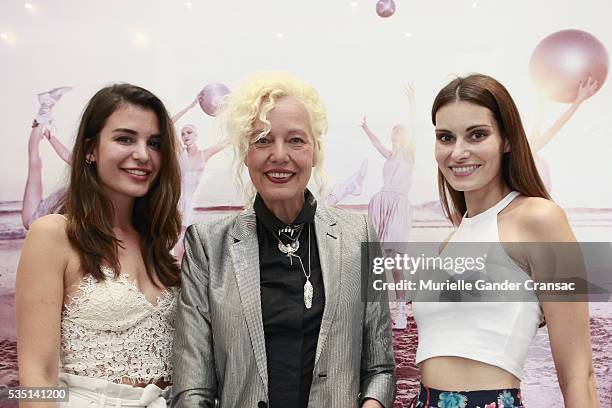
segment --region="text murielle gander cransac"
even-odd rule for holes
[[[445,270],[451,275],[459,276],[467,271],[474,272],[485,272],[486,254],[478,257],[446,257],[421,255],[416,257],[403,254],[397,254],[393,257],[375,257],[372,261],[372,273],[377,277],[371,280],[374,291],[385,291],[469,291],[473,290],[482,291],[573,291],[577,288],[574,282],[539,282],[532,279],[527,279],[520,281],[503,280],[499,281],[492,281],[485,279],[466,280],[448,279],[444,281],[423,278],[417,279],[403,279],[393,282],[388,282],[378,277],[386,271],[398,270],[413,275],[418,271],[437,270]]]

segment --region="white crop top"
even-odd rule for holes
[[[147,383],[163,379],[170,382],[172,373],[170,361],[174,328],[173,324],[176,308],[176,297],[178,292],[176,288],[167,289],[157,299],[157,305],[151,304],[125,273],[116,278],[112,269],[107,267],[100,267],[107,279],[98,283],[90,274],[84,278],[77,293],[65,306],[61,316],[61,337],[60,370],[65,373],[102,379],[118,383],[125,379],[135,382]]]
[[[453,356],[471,359],[499,367],[511,373],[520,380],[523,376],[523,367],[530,345],[543,318],[542,311],[534,293],[531,301],[517,302],[413,302],[414,317],[418,326],[419,342],[416,357],[417,364],[429,358],[440,356]],[[494,206],[482,213],[470,218],[464,217],[459,227],[449,242],[470,242],[499,243],[497,216],[519,193],[513,191]],[[489,252],[485,264],[485,271],[491,266],[498,269],[502,267],[504,273],[529,279],[528,275],[503,251],[498,250]],[[440,256],[445,255],[448,245]],[[499,244],[493,247],[501,248]]]

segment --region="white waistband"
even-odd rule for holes
[[[143,388],[139,387],[135,387],[125,384],[119,384],[96,378],[80,376],[64,373],[59,373],[59,382],[60,386],[68,386],[69,399],[72,399],[71,395],[78,397],[97,404],[97,407],[130,407],[153,408],[166,408],[166,401],[162,396],[162,389],[153,384],[150,384]]]

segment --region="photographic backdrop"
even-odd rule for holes
[[[579,241],[612,241],[612,187],[609,164],[612,153],[612,85],[606,75],[612,43],[611,4],[606,0],[579,2],[553,0],[504,2],[492,0],[395,1],[395,10],[377,13],[377,0],[281,0],[216,2],[205,0],[179,1],[8,1],[0,4],[0,141],[0,384],[17,384],[14,309],[14,282],[19,253],[26,231],[22,222],[22,204],[32,151],[31,126],[33,118],[45,119],[55,142],[43,138],[36,143],[41,165],[39,171],[43,200],[65,185],[68,165],[61,146],[70,151],[80,116],[88,99],[101,87],[116,82],[131,82],[155,92],[164,102],[172,115],[182,113],[176,122],[177,132],[191,124],[201,150],[214,146],[224,138],[217,118],[206,114],[195,100],[206,84],[219,83],[231,88],[238,80],[262,70],[285,70],[312,84],[320,92],[329,113],[325,166],[331,190],[359,181],[337,205],[353,211],[366,212],[369,199],[381,189],[383,159],[360,127],[364,115],[372,132],[390,149],[392,128],[398,124],[412,130],[416,153],[411,173],[406,175],[413,212],[410,241],[441,240],[450,230],[438,207],[433,132],[430,111],[433,99],[438,90],[457,75],[479,72],[495,77],[507,87],[517,103],[530,139],[546,135],[547,141],[537,151],[539,168],[545,173],[554,200],[566,210]],[[190,209],[193,222],[234,212],[243,204],[234,187],[231,152],[227,148],[211,157],[195,185]],[[561,399],[544,327],[534,342],[523,387],[528,406],[557,406]],[[612,406],[612,368],[606,357],[612,350],[612,309],[609,302],[592,303],[591,318],[595,367],[602,406]],[[413,321],[408,330],[394,333],[399,379],[398,403],[406,403],[416,390],[418,371],[413,362],[418,339]],[[595,93],[577,103],[580,78],[586,82],[590,74]],[[406,93],[414,89],[414,105]],[[545,38],[560,32],[565,32],[544,43]]]

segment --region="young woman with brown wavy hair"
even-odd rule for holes
[[[489,277],[492,272],[524,280],[545,280],[552,270],[570,264],[582,257],[574,244],[576,239],[563,209],[551,201],[538,174],[518,110],[506,88],[495,79],[484,75],[475,74],[453,80],[438,93],[432,108],[432,121],[435,127],[435,156],[438,166],[438,180],[440,199],[446,216],[456,227],[442,251],[443,256],[458,248],[460,242],[472,242],[487,249],[486,272]],[[421,370],[421,389],[410,407],[523,407],[520,389],[524,361],[539,325],[546,322],[558,378],[566,407],[598,407],[593,367],[587,302],[548,301],[539,293],[527,292],[527,300],[476,302],[413,302],[413,310],[420,334],[416,360]],[[558,243],[546,247],[553,249],[542,258],[542,253],[534,250],[549,243]],[[573,250],[558,251],[560,247]]]
[[[170,356],[177,289],[180,284],[179,269],[170,251],[177,241],[181,225],[177,205],[180,194],[180,174],[173,124],[162,102],[150,92],[134,85],[119,84],[106,87],[97,92],[89,102],[83,114],[73,150],[70,182],[61,214],[46,215],[32,223],[23,247],[17,274],[16,293],[20,382],[21,386],[68,386],[70,399],[64,406],[75,407],[93,403],[101,407],[122,405],[149,407],[166,407],[162,392],[171,380]]]

